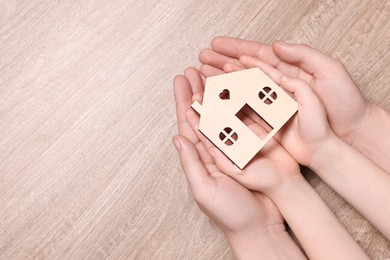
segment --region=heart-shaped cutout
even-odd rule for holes
[[[225,100],[230,100],[230,91],[228,89],[224,89],[219,95],[220,99]]]

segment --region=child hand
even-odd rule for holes
[[[301,164],[311,167],[316,159],[316,155],[320,153],[333,138],[336,138],[333,133],[328,124],[325,109],[321,102],[309,85],[302,80],[298,79],[294,79],[287,76],[282,76],[280,82],[281,86],[294,94],[298,103],[298,112],[292,120],[278,132],[276,137],[285,149]],[[323,160],[323,158],[318,158],[319,160]]]
[[[299,45],[289,44],[279,41],[272,43],[272,48],[276,55],[283,60],[279,66],[284,74],[301,79],[311,86],[314,91],[326,107],[329,123],[336,135],[348,143],[352,143],[359,138],[359,131],[365,122],[365,118],[369,112],[370,108],[370,104],[362,95],[360,91],[343,64],[339,61],[325,54],[306,45]]]
[[[252,244],[253,236],[260,231],[263,235],[266,229],[272,233],[265,232],[267,238],[273,237],[274,223],[280,227],[280,220],[273,219],[277,214],[259,214],[262,210],[272,208],[276,209],[274,203],[259,207],[243,194],[250,192],[233,180],[234,179],[251,190],[258,190],[271,197],[302,244],[309,257],[315,259],[368,259],[363,251],[340,224],[326,205],[304,179],[295,160],[274,139],[270,140],[257,156],[241,171],[198,131],[199,117],[191,108],[187,113],[187,119],[186,124],[178,124],[188,129],[188,123],[192,129],[191,135],[197,149],[188,141],[184,139],[175,139],[180,155],[182,164],[188,180],[196,198],[198,194],[202,194],[197,200],[204,212],[211,218],[223,229],[235,251],[235,244],[250,245],[250,249],[257,248],[259,244]],[[301,122],[307,132],[304,141],[310,146],[320,143],[328,136],[327,132],[316,133],[315,130],[322,128],[320,124],[312,129],[307,122],[311,119],[305,116],[311,114],[305,109],[304,113],[306,121]],[[310,97],[311,92],[302,91],[294,81],[284,80],[287,87],[308,104],[313,101]],[[249,128],[262,138],[268,133],[256,122],[248,114],[243,120]],[[283,255],[289,259],[303,258],[302,254],[291,243],[291,238],[287,237],[290,244],[289,250],[294,247],[295,257],[291,253]],[[202,95],[199,91],[192,97],[201,103]],[[264,257],[264,251],[260,250],[258,254],[251,254],[253,258]],[[262,201],[268,198],[261,194],[251,191]],[[319,115],[323,112],[318,101],[316,109]],[[254,211],[248,210],[249,206],[256,206]],[[180,104],[180,96],[176,95],[177,104]],[[225,232],[233,227],[235,232]],[[191,102],[187,97],[187,106]],[[237,258],[241,258],[241,254],[236,254]],[[196,82],[202,82],[199,77]],[[318,233],[324,235],[318,238]],[[267,256],[266,259],[276,258]],[[274,247],[266,245],[268,249]],[[241,247],[242,251],[249,252]],[[276,250],[281,253],[285,250]]]
[[[336,138],[329,126],[327,119],[325,108],[310,86],[300,79],[292,78],[282,74],[275,68],[269,66],[263,68],[265,73],[278,84],[294,94],[298,103],[298,116],[290,120],[275,136],[279,142],[294,158],[298,162],[307,166],[311,166],[313,158],[331,138]],[[240,65],[227,63],[224,67],[225,72],[231,72],[246,69]],[[250,113],[255,113],[252,111],[248,111],[247,117],[253,118]],[[260,128],[261,122],[256,122],[260,125],[256,126]]]
[[[186,178],[196,201],[203,212],[222,229],[230,243],[234,253],[238,257],[251,257],[247,254],[253,253],[253,257],[263,256],[267,258],[274,257],[283,252],[300,259],[304,257],[288,235],[284,226],[284,221],[279,211],[271,200],[262,193],[249,190],[219,170],[205,146],[200,142],[197,129],[193,129],[186,118],[186,112],[191,106],[193,95],[200,95],[203,91],[203,85],[199,73],[194,69],[189,69],[185,71],[185,76],[178,75],[174,81],[174,88],[177,117],[180,136],[174,137],[174,143],[178,150]],[[278,248],[278,250],[270,252],[271,248]]]
[[[358,139],[359,130],[364,123],[366,116],[372,107],[362,95],[342,63],[306,45],[297,45],[289,44],[277,41],[270,46],[251,41],[228,37],[215,37],[211,44],[213,50],[205,50],[200,53],[200,60],[203,64],[200,71],[207,76],[229,70],[229,64],[240,65],[247,67],[258,67],[266,72],[271,67],[276,68],[279,73],[274,75],[275,78],[279,77],[283,74],[293,78],[298,78],[310,85],[326,107],[331,128],[338,136],[348,143],[351,144]],[[278,83],[279,80],[273,79]]]
[[[367,144],[379,149],[373,153],[365,153],[373,162],[335,136],[330,129],[326,120],[325,109],[308,84],[299,79],[288,79],[277,69],[250,57],[243,57],[239,59],[245,64],[249,62],[255,62],[269,76],[276,82],[296,95],[299,106],[298,115],[283,128],[275,136],[284,147],[297,161],[310,167],[331,187],[348,202],[354,207],[389,239],[390,233],[386,220],[390,214],[390,208],[385,206],[379,208],[375,205],[390,205],[388,193],[390,186],[389,173],[390,166],[386,147],[390,147],[388,139],[382,137],[388,135],[390,117],[388,113],[383,110],[376,110],[375,119],[370,121],[374,126],[368,126],[364,129],[367,135],[367,128],[374,129],[369,136],[375,139],[364,139],[374,141]],[[229,63],[224,66],[224,70],[228,72],[243,69],[243,67],[233,63]]]
[[[315,157],[332,140],[337,139],[329,126],[325,109],[321,102],[309,85],[302,80],[282,75],[279,71],[272,67],[266,67],[265,72],[278,84],[294,94],[298,103],[298,113],[291,119],[274,136],[279,142],[298,163],[311,167]],[[238,71],[244,69],[244,67],[229,63],[224,69],[228,72]],[[249,118],[252,115],[248,114]]]

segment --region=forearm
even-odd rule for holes
[[[390,240],[390,227],[387,222],[390,216],[390,175],[383,171],[383,170],[360,153],[337,138],[333,136],[330,140],[316,156],[317,157],[309,167],[313,169],[320,177],[373,224],[383,234]]]
[[[373,104],[369,104],[369,107],[365,116],[361,129],[359,129],[355,139],[351,145],[357,150],[363,154],[368,158],[374,162],[385,171],[390,175],[390,136],[389,132],[390,128],[390,112],[378,106]]]
[[[369,259],[365,253],[353,239],[340,223],[324,202],[302,176],[296,176],[290,180],[283,182],[278,189],[275,190],[269,195],[277,206],[287,222],[290,226],[301,243],[310,259]]]
[[[284,225],[281,227],[272,227],[265,232],[254,234],[254,236],[249,237],[245,235],[237,235],[231,236],[227,235],[228,240],[233,252],[235,259],[303,259],[307,259],[286,231]]]

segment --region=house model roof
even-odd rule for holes
[[[274,135],[294,114],[297,110],[298,106],[295,100],[258,68],[253,68],[211,77],[206,79],[204,95],[202,104],[196,101],[192,104],[192,108],[200,114],[199,131],[204,135],[230,159],[235,164],[242,170],[249,162]],[[265,138],[261,139],[238,117],[238,114],[243,108],[253,110],[258,117],[269,125],[272,129]]]

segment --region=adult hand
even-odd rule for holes
[[[185,76],[181,75],[176,76],[174,83],[174,90],[176,105],[177,117],[180,135],[174,138],[174,144],[178,148],[183,169],[195,199],[202,210],[226,233],[243,233],[255,230],[265,226],[274,226],[283,225],[283,219],[274,204],[265,196],[258,192],[252,192],[247,189],[231,178],[219,170],[206,147],[201,143],[197,134],[187,120],[186,115],[187,110],[191,109],[192,99],[193,95],[203,93],[203,86],[200,76],[194,68],[186,69]]]
[[[174,89],[177,117],[180,135],[176,136],[173,141],[179,153],[184,172],[196,201],[203,212],[222,229],[230,243],[235,255],[242,257],[258,254],[260,249],[262,255],[294,255],[300,258],[304,257],[288,235],[284,226],[284,221],[280,213],[272,201],[262,193],[249,190],[227,175],[220,171],[205,145],[200,141],[198,131],[194,131],[193,126],[187,121],[186,112],[190,107],[194,96],[202,96],[203,90],[203,85],[200,75],[197,70],[191,68],[186,70],[185,75],[177,75],[174,81]],[[192,113],[192,119],[196,119],[196,115]]]
[[[199,155],[192,145],[192,150],[184,147],[190,144],[187,140],[174,139],[180,154],[182,165],[188,177],[190,172],[197,176],[197,181],[188,180],[194,184],[193,192],[196,187],[207,186],[210,178],[214,178],[210,195],[214,196],[219,193],[215,191],[219,178],[225,178],[230,176],[251,190],[258,190],[271,197],[278,205],[308,254],[311,258],[325,259],[330,255],[334,258],[344,258],[365,259],[364,253],[337,220],[326,205],[304,179],[300,173],[298,165],[288,152],[282,148],[276,140],[271,139],[258,155],[241,171],[203,136],[198,130],[199,118],[195,111],[189,110],[186,114],[186,119],[196,136],[191,138],[200,146],[198,150],[203,152]],[[234,187],[228,194],[220,193],[222,199],[221,203],[211,204],[209,208],[212,211],[203,210],[215,221],[224,221],[219,226],[224,230],[234,223],[241,223],[246,217],[242,218],[246,211],[239,213],[230,211],[234,208],[238,210],[244,210],[250,205],[245,202],[245,208],[241,208],[242,199],[233,204],[236,205],[230,209],[226,207],[228,200],[234,200],[239,194],[230,197],[230,193],[235,191],[239,187]],[[262,237],[266,242],[273,232],[264,232],[264,228],[261,224],[252,226],[257,221],[253,219],[253,224],[247,223],[255,229],[255,233],[239,232],[242,227],[233,232],[224,232],[236,239],[230,239],[233,250],[238,249],[237,245],[246,245],[246,250],[242,249],[238,252],[247,252],[254,248],[259,248],[250,241],[261,241],[255,234],[266,234]],[[307,132],[308,136],[304,136],[301,141],[309,142],[308,146],[312,146],[321,141],[327,135],[326,131],[318,133],[314,130],[322,125],[313,127],[306,122],[311,118],[306,118],[302,122],[298,122]],[[292,259],[304,257],[291,242],[291,238],[283,236],[288,239],[286,243],[279,243],[280,235],[275,243],[283,246],[278,250],[274,243],[266,247],[274,252],[285,252],[288,243],[287,249],[294,249],[295,255],[288,254],[283,256]],[[269,133],[246,113],[240,117],[250,129],[262,138]],[[308,86],[302,91],[295,90],[299,84],[293,81],[285,83],[287,88],[294,92],[307,104],[314,102],[310,97],[307,101],[308,94],[315,95]],[[271,254],[265,257],[263,250],[250,256],[256,258],[270,258]],[[322,238],[314,241],[318,230],[327,235]],[[201,103],[202,93],[197,93],[192,97]],[[324,113],[317,98],[318,104],[316,110],[317,114]],[[233,214],[234,218],[239,216],[233,223],[225,214]],[[270,216],[263,215],[264,222],[269,224]],[[219,190],[225,189],[229,191],[229,186],[223,184]],[[331,254],[324,244],[334,248]],[[200,204],[209,205],[208,197]],[[242,236],[236,234],[252,234],[249,240],[246,235]],[[202,181],[200,176],[206,176],[208,172],[211,177],[204,177]],[[267,230],[274,230],[274,226],[268,226]],[[308,227],[305,223],[311,223],[313,227]],[[325,222],[329,224],[326,229],[323,225]],[[221,207],[217,213],[212,210]],[[236,254],[237,258],[241,258],[241,254]],[[185,129],[190,129],[187,123]],[[299,212],[305,212],[303,217]],[[202,155],[206,155],[203,160],[201,159]],[[195,182],[204,184],[195,185]],[[199,77],[196,82],[201,82]],[[337,248],[342,243],[343,247]],[[266,208],[263,206],[257,209]]]
[[[198,57],[202,63],[201,71],[205,76],[209,76],[221,73],[223,70],[228,71],[232,65],[239,65],[247,67],[258,67],[267,73],[270,67],[276,68],[279,73],[273,74],[273,79],[279,84],[280,78],[283,74],[293,78],[301,79],[311,86],[324,104],[327,111],[329,123],[335,134],[348,143],[353,144],[359,137],[359,132],[364,124],[367,116],[370,112],[371,106],[363,96],[342,63],[306,45],[299,45],[289,44],[279,41],[274,42],[272,46],[230,37],[215,37],[211,44],[212,49],[203,50]]]

